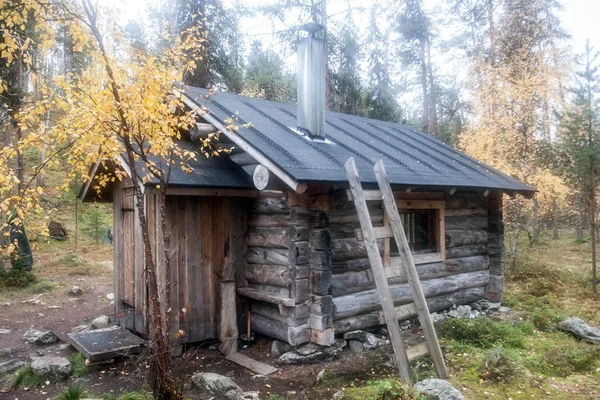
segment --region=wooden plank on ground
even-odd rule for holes
[[[409,361],[413,361],[417,359],[425,356],[429,354],[427,343],[422,343],[408,348],[407,350],[407,354]]]
[[[84,355],[90,362],[96,362],[130,354],[139,353],[144,342],[141,338],[131,333],[126,329],[120,326],[115,326],[107,328],[99,329],[91,331],[72,332],[67,334],[68,342]]]
[[[226,356],[226,359],[244,367],[258,374],[267,376],[274,373],[278,371],[278,369],[267,364],[258,361],[239,353],[240,352],[236,352]]]
[[[390,292],[383,265],[369,213],[356,166],[353,158],[349,158],[345,165],[350,187],[363,233],[365,245],[382,306],[383,311],[400,375],[406,383],[411,383],[411,374],[405,347],[396,316],[393,301]]]
[[[447,376],[447,370],[435,329],[431,320],[428,308],[418,274],[403,227],[390,184],[388,180],[383,161],[379,160],[376,164],[374,169],[379,186],[383,196],[384,207],[390,219],[390,222],[398,248],[400,256],[406,269],[408,279],[421,324],[423,328],[426,340],[438,377],[444,380]]]

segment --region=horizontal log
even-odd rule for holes
[[[332,272],[335,274],[350,272],[355,271],[362,271],[371,268],[368,258],[362,258],[360,259],[356,259],[344,261],[332,262]]]
[[[244,277],[248,282],[262,284],[285,287],[287,288],[291,279],[290,270],[290,266],[280,265],[250,264],[247,264],[245,268]]]
[[[479,229],[465,230],[457,230],[447,229],[445,232],[445,236],[446,248],[454,247],[477,244],[484,244],[488,242],[488,234],[486,230]]]
[[[440,262],[418,265],[417,271],[421,281],[445,277],[458,274],[461,274],[488,269],[489,264],[489,260],[487,256],[476,256],[467,258],[446,260],[445,262]],[[350,272],[342,274],[336,274],[332,276],[332,295],[336,297],[352,293],[373,289],[375,285],[371,277],[370,270],[355,272]],[[407,276],[404,274],[400,276],[388,279],[389,284],[403,283],[407,281]]]
[[[289,251],[282,249],[274,249],[258,247],[248,247],[246,254],[246,260],[248,263],[259,264],[282,265],[288,264],[289,260]]]
[[[247,223],[249,227],[285,227],[289,226],[290,222],[290,215],[282,215],[276,214],[272,215],[264,214],[259,214],[257,215],[252,215],[248,216]]]
[[[481,194],[475,193],[467,194],[469,193],[462,193],[460,194],[456,194],[448,199],[446,202],[446,209],[453,209],[486,208],[486,199]]]
[[[355,233],[356,229],[360,229],[360,225],[357,223],[347,223],[343,224],[335,223],[329,223],[329,227],[331,234],[332,239],[356,238],[356,234]]]
[[[307,226],[292,225],[288,227],[289,234],[288,235],[290,241],[293,242],[300,242],[304,241],[305,242],[309,240],[309,230],[308,226]]]
[[[270,293],[265,291],[261,288],[243,287],[237,289],[238,294],[242,296],[250,298],[256,300],[263,301],[288,307],[292,307],[295,305],[295,301],[288,296],[284,295],[278,295],[274,293]]]
[[[354,224],[355,227],[360,225],[356,210],[353,205],[352,208],[331,210],[328,214],[330,224]],[[383,222],[383,212],[380,205],[377,207],[369,207],[369,213],[374,226]]]
[[[344,261],[352,259],[365,258],[367,257],[367,253],[363,242],[358,240],[355,238],[350,238],[346,239],[333,239],[331,242],[332,260],[333,262],[340,261]]]
[[[428,307],[430,312],[439,311],[450,307],[455,304],[467,304],[487,297],[486,286],[480,286],[471,288],[463,289],[450,293],[427,298]],[[337,334],[355,330],[362,330],[375,327],[381,325],[379,311],[375,311],[338,319],[334,319],[334,328]],[[404,320],[417,317],[417,313],[408,313],[398,320]]]
[[[332,266],[331,255],[331,250],[311,250],[309,256],[309,261],[312,269],[319,270],[325,270],[330,271]]]
[[[462,289],[487,285],[489,278],[488,270],[484,270],[427,280],[421,282],[424,294],[428,297],[449,293]],[[335,319],[343,318],[368,312],[378,310],[381,306],[377,291],[374,289],[333,298],[335,307],[334,316]],[[390,286],[390,292],[395,304],[402,304],[412,301],[412,292],[408,283],[394,284]]]
[[[311,229],[309,235],[310,248],[314,250],[329,250],[331,247],[331,241],[330,230],[327,228],[323,229]]]
[[[291,210],[290,206],[287,200],[287,197],[263,197],[252,201],[250,207],[250,214],[282,214],[289,215]]]
[[[460,208],[456,209],[445,209],[445,217],[454,217],[475,216],[488,216],[488,210],[484,208]]]
[[[289,290],[290,296],[294,300],[296,304],[299,304],[305,302],[309,299],[310,295],[309,284],[309,278],[305,278],[303,279],[296,279],[291,281]]]
[[[279,304],[276,300],[272,301],[268,300],[266,296],[272,296],[276,298],[286,299],[290,299],[293,301],[291,303],[288,301],[281,303],[287,306],[293,305],[297,303],[294,298],[290,294],[290,288],[291,284],[285,287],[269,285],[268,284],[250,283],[250,281],[246,287],[238,288],[238,293],[247,289],[251,289],[253,294],[263,294],[266,298],[259,298],[259,300],[270,302],[275,304]],[[250,296],[245,296],[248,297],[255,298]]]
[[[214,134],[218,131],[213,125],[206,123],[197,123],[190,128],[189,134],[191,141],[196,141],[208,138],[210,134]]]
[[[488,225],[488,221],[487,216],[467,216],[461,217],[455,216],[457,217],[445,217],[445,229],[448,230],[461,229],[465,230],[478,229],[483,229],[487,230]]]
[[[310,328],[308,324],[298,327],[291,327],[279,321],[258,314],[253,316],[252,314],[251,323],[252,330],[260,334],[286,342],[294,346],[310,341]]]
[[[288,228],[278,227],[249,227],[245,236],[246,245],[254,247],[283,248],[288,248],[290,244],[290,240]]]
[[[299,326],[304,325],[308,322],[309,314],[305,316],[296,317],[293,315],[285,316],[287,315],[282,315],[278,306],[274,304],[269,303],[260,301],[253,301],[251,305],[252,318],[253,317],[258,314],[269,318],[282,323],[288,326]]]
[[[333,319],[331,314],[310,314],[309,321],[310,328],[315,330],[322,331],[333,327]]]
[[[314,314],[331,314],[333,311],[333,298],[331,295],[323,296],[315,296],[313,295],[311,299],[310,312]]]
[[[456,247],[448,248],[446,250],[446,259],[461,258],[470,257],[478,255],[483,255],[488,254],[487,245],[485,244],[475,244],[477,245],[472,245]]]
[[[331,294],[332,275],[330,271],[311,270],[309,274],[310,282],[309,281],[311,294],[321,296],[326,296]]]

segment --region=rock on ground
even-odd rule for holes
[[[111,321],[109,317],[105,315],[103,315],[94,319],[90,324],[89,329],[92,330],[104,328],[106,328],[110,326]]]
[[[414,388],[430,396],[434,399],[439,400],[464,400],[464,396],[455,388],[448,381],[440,379],[425,379],[415,384]]]
[[[45,356],[43,357],[31,357],[32,360],[31,365],[32,371],[38,374],[43,375],[51,375],[60,378],[64,379],[68,378],[72,371],[72,367],[70,362],[66,358],[60,357]]]
[[[357,331],[353,331],[344,333],[343,338],[346,340],[353,340],[363,342],[367,341],[367,332],[360,330],[355,330]]]
[[[282,355],[277,361],[278,365],[301,364],[311,364],[335,360],[341,354],[342,348],[336,345],[332,346],[326,346],[315,352],[307,355],[302,355],[295,351],[288,352]]]
[[[244,397],[244,391],[232,380],[230,378],[214,373],[205,372],[203,373],[197,373],[192,376],[191,380],[198,388],[215,396],[219,399],[236,400]]]
[[[272,343],[271,348],[271,354],[275,356],[279,356],[285,353],[289,352],[293,350],[293,346],[292,346],[287,343],[278,340],[274,340]]]
[[[6,362],[0,363],[0,376],[13,373],[14,372],[19,368],[24,365],[25,365],[25,362],[18,360],[11,360]]]
[[[75,296],[80,296],[83,294],[83,290],[79,287],[77,286],[73,286],[68,290],[67,294],[70,296],[77,297]]]
[[[575,336],[581,339],[590,343],[595,344],[600,343],[600,329],[596,327],[588,325],[586,322],[579,318],[575,317],[569,317],[557,324],[557,327],[561,330],[570,333]]]
[[[30,329],[23,335],[24,340],[29,343],[42,344],[50,344],[58,342],[59,338],[51,331],[41,331]]]
[[[300,345],[295,348],[295,351],[300,354],[306,356],[314,353],[321,349],[322,346],[311,342],[308,343]]]
[[[376,349],[378,346],[378,342],[377,338],[374,334],[370,333],[367,333],[367,340],[363,342],[363,347],[364,345],[365,350],[369,350]]]
[[[439,325],[443,323],[445,321],[446,317],[445,315],[434,312],[435,313],[431,313],[430,316],[431,320],[434,325]]]
[[[365,348],[362,342],[355,340],[349,340],[348,342],[349,350],[356,354],[359,354],[363,352]]]

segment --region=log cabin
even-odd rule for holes
[[[171,239],[171,271],[160,275],[163,299],[170,292],[172,330],[178,343],[193,343],[215,338],[225,343],[235,341],[249,321],[252,331],[295,345],[308,342],[331,346],[335,336],[351,330],[374,328],[384,323],[367,256],[360,234],[357,213],[347,194],[348,186],[344,164],[350,156],[355,159],[364,188],[377,188],[372,165],[383,159],[431,312],[481,299],[501,301],[504,283],[502,195],[531,197],[535,189],[466,155],[431,136],[402,124],[325,111],[324,66],[324,43],[311,33],[299,45],[298,105],[291,105],[187,86],[176,91],[188,109],[198,113],[197,126],[188,133],[180,145],[192,150],[198,148],[197,141],[219,130],[221,138],[220,145],[229,147],[230,154],[190,162],[191,174],[176,169],[171,176],[166,199],[167,225]],[[106,188],[101,198],[114,204],[114,269],[115,313],[119,324],[143,335],[148,333],[145,306],[147,301],[142,242],[137,213],[133,212],[133,184],[142,184],[154,247],[159,245],[158,195],[151,182],[141,183],[124,180]],[[400,306],[411,302],[411,292],[404,275],[388,279],[399,321],[415,317],[415,312]],[[397,247],[393,239],[381,239],[378,244],[386,268],[395,268]],[[389,223],[380,203],[370,202],[370,216],[379,227]],[[94,201],[96,194],[88,188],[103,165],[99,163],[92,169],[91,178],[79,195],[85,201]],[[228,129],[231,118],[238,123],[239,129]],[[163,251],[157,251],[158,265]]]

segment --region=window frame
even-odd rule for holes
[[[417,254],[413,254],[413,257],[415,265],[445,261],[445,200],[415,200],[401,199],[395,198],[397,210],[435,210],[434,236],[436,239],[435,247],[436,246],[435,252]],[[391,263],[391,240],[395,238],[385,238],[383,245],[383,261],[385,267],[390,267]],[[384,206],[384,212],[383,221],[384,227],[389,225],[389,220]]]

